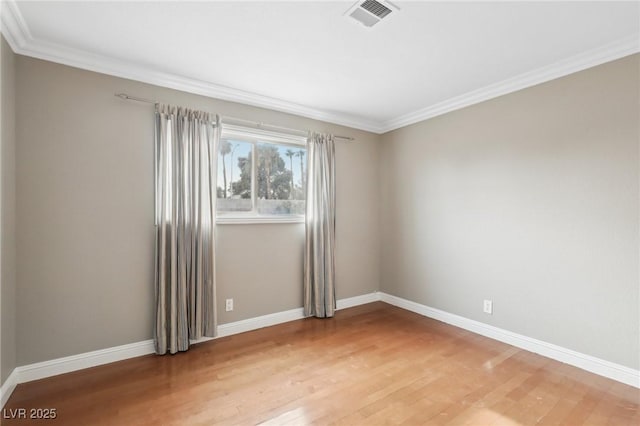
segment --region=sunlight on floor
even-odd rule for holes
[[[307,419],[304,407],[300,407],[284,413],[267,421],[259,424],[259,426],[273,426],[285,424],[308,424],[310,419]]]
[[[463,419],[457,419],[456,424],[475,425],[488,425],[511,426],[521,426],[521,423],[520,423],[489,409],[483,409],[471,412],[461,421]]]
[[[468,412],[456,418],[453,423],[463,425],[488,425],[511,426],[522,426],[520,423],[489,409],[481,409]],[[285,424],[305,425],[311,423],[312,419],[308,417],[304,407],[300,407],[281,414],[264,422],[259,424],[259,426],[277,426]],[[430,423],[427,419],[426,424]]]

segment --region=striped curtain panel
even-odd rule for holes
[[[336,308],[335,287],[335,149],[334,136],[329,134],[314,134],[310,136],[307,144],[308,152],[306,217],[305,231],[306,235],[305,248],[304,279],[304,312],[306,316],[327,317],[332,317]]]
[[[216,191],[216,157],[220,128],[217,116],[208,113],[163,105],[158,105],[156,109],[155,148],[156,251],[155,292],[155,349],[157,354],[173,353],[188,350],[190,339],[196,339],[206,336],[212,337],[216,334],[214,239]]]

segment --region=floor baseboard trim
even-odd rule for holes
[[[289,310],[261,316],[220,325],[218,327],[218,337],[223,337],[241,333],[292,321],[304,318],[303,309],[301,308],[297,308]]]
[[[356,306],[370,303],[380,301],[380,292],[374,292],[370,293],[353,297],[337,300],[337,310],[345,309]]]
[[[0,389],[1,393],[1,402],[0,407],[3,407],[11,395],[17,384],[28,382],[127,359],[154,353],[154,344],[152,339],[84,353],[31,364],[15,368]],[[303,308],[297,308],[289,310],[219,325],[217,338],[224,337],[304,318]],[[337,309],[343,309],[380,300],[379,294],[376,292],[368,294],[337,300]],[[215,338],[204,338],[192,341],[192,343],[201,343]]]
[[[376,292],[336,301],[339,310],[377,301],[381,301],[467,330],[562,362],[582,369],[635,387],[640,389],[640,372],[630,368],[506,330],[453,314],[382,292]],[[152,339],[138,342],[27,365],[15,368],[0,388],[0,407],[3,407],[18,384],[132,358],[154,353],[154,345]],[[303,308],[289,310],[225,324],[218,325],[218,338],[229,336],[304,318]],[[212,340],[212,338],[203,338],[192,343],[197,343]]]
[[[15,368],[4,382],[0,388],[0,408],[3,408],[5,404],[8,400],[18,383],[18,373]]]
[[[23,383],[88,368],[154,353],[154,347],[153,340],[142,341],[84,353],[18,367],[16,369],[18,373],[18,383]]]
[[[218,337],[222,337],[237,334],[262,328],[305,318],[303,308],[296,308],[289,310],[275,313],[253,318],[220,325],[218,327]],[[344,309],[381,300],[378,292],[373,292],[368,294],[337,300],[336,304],[337,310]],[[212,339],[210,337],[205,339],[199,339],[196,343]]]
[[[556,345],[463,317],[395,296],[380,292],[380,300],[384,302],[455,326],[511,345],[556,360],[640,389],[640,371]]]

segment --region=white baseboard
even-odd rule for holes
[[[152,340],[146,340],[144,341],[98,350],[51,360],[27,365],[16,368],[18,375],[18,383],[22,383],[88,368],[131,358],[150,354],[154,352],[154,345]]]
[[[218,337],[223,337],[275,325],[304,318],[304,313],[302,308],[298,308],[248,319],[220,325],[218,327]],[[336,301],[337,310],[344,309],[381,300],[379,294],[375,292],[349,298],[341,299]],[[196,342],[211,340],[211,338],[200,339]]]
[[[559,346],[463,317],[385,293],[380,293],[380,300],[387,303],[470,331],[544,356],[582,369],[635,387],[640,389],[640,371],[621,365],[578,352]]]
[[[0,388],[0,408],[3,407],[11,395],[18,383],[18,373],[15,368],[5,381]]]
[[[1,387],[1,408],[6,403],[17,384],[31,381],[105,364],[154,353],[154,344],[152,339],[143,341],[84,353],[18,367],[14,369],[10,376]],[[303,309],[297,308],[289,310],[225,324],[218,325],[218,338],[237,334],[304,318]],[[377,292],[336,301],[338,309],[343,309],[380,300]],[[211,340],[214,338],[201,338],[191,343],[198,343]]]
[[[289,310],[238,321],[225,324],[218,325],[218,337],[223,337],[241,333],[258,329],[279,324],[304,318],[303,309],[301,308],[298,308]]]
[[[381,300],[379,292],[375,292],[371,293],[348,298],[344,299],[337,300],[337,309],[339,310],[374,302]]]
[[[640,389],[640,371],[565,348],[479,322],[385,293],[374,292],[337,301],[337,309],[343,309],[377,301],[381,301],[473,332],[577,367],[585,370],[635,387]],[[45,378],[87,368],[154,353],[154,347],[152,339],[134,343],[17,367],[0,387],[0,408],[4,406],[17,384]],[[218,337],[224,337],[304,318],[302,307],[225,324],[218,326]],[[203,338],[192,343],[197,343],[212,340],[212,338]]]

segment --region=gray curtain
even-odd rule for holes
[[[333,317],[336,306],[335,287],[335,144],[333,135],[313,133],[307,142],[308,152],[307,189],[306,208],[304,282],[304,312],[306,316],[327,317]]]
[[[213,337],[216,332],[214,243],[216,189],[216,155],[220,128],[217,117],[208,113],[163,105],[156,107],[155,150],[156,217],[155,326],[155,349],[157,354],[174,353],[189,349],[189,339],[197,339],[206,336]]]

